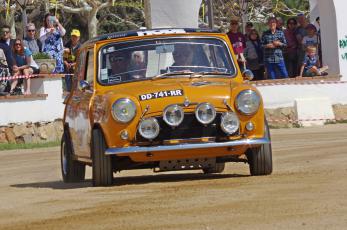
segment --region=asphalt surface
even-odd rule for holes
[[[322,127],[272,130],[274,170],[271,176],[253,177],[249,176],[248,165],[241,163],[228,163],[224,173],[216,175],[205,175],[198,171],[173,172],[156,174],[149,170],[124,171],[115,175],[115,182],[112,187],[91,188],[91,170],[88,166],[86,183],[66,184],[62,182],[60,174],[59,148],[7,151],[0,152],[0,229],[120,229],[124,230],[141,229],[197,229],[201,230],[244,229],[347,229],[347,125],[330,125]]]

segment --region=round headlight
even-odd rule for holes
[[[183,108],[177,105],[171,105],[166,108],[165,109],[163,115],[163,120],[169,125],[174,127],[179,126],[182,122],[184,118],[184,113]]]
[[[235,113],[231,112],[226,112],[228,113],[224,113],[221,118],[221,127],[223,131],[227,134],[233,134],[238,131],[240,124],[239,119]]]
[[[136,107],[133,101],[130,101],[132,100],[126,98],[122,98],[113,103],[112,108],[112,114],[114,119],[120,122],[125,123],[129,122],[130,121],[135,117],[136,113]]]
[[[147,119],[143,119],[140,123],[138,130],[141,136],[145,138],[150,140],[154,139],[158,136],[160,127],[158,122],[157,119],[153,118],[145,118]]]
[[[212,104],[207,103],[203,103],[198,105],[195,111],[195,114],[198,121],[203,124],[207,124],[212,123],[216,116],[216,111]]]
[[[260,102],[260,97],[255,91],[249,90],[244,90],[237,96],[236,103],[236,108],[241,112],[244,114],[249,115],[251,115],[257,112],[259,108]]]

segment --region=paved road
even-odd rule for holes
[[[202,230],[243,229],[347,229],[347,125],[332,125],[324,127],[272,130],[274,161],[274,173],[270,176],[250,178],[247,165],[242,163],[229,163],[222,175],[204,175],[197,171],[174,173],[154,174],[149,170],[127,171],[117,174],[117,181],[112,187],[102,188],[91,188],[90,167],[87,171],[87,182],[72,184],[63,184],[60,175],[59,148],[0,152],[0,229],[120,229],[124,230],[141,229],[197,229]]]

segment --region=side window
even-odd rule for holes
[[[88,81],[91,85],[92,85],[94,78],[94,51],[92,50],[88,50],[87,59],[87,63],[86,61],[87,66],[86,67],[86,71],[84,80]]]

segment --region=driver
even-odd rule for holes
[[[174,50],[172,54],[173,54],[174,64],[173,62],[172,66],[192,66],[193,64],[193,59],[194,53],[193,49],[191,45],[181,44],[177,45],[176,45]]]
[[[109,62],[111,66],[111,75],[120,74],[121,74],[127,71],[128,67],[129,59],[124,53],[111,53],[109,57]]]

